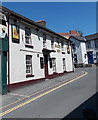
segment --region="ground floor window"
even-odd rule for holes
[[[65,72],[66,69],[65,58],[63,58],[63,69]]]
[[[77,54],[74,54],[74,62],[77,63]]]
[[[43,57],[40,57],[40,68],[43,69],[44,67],[44,61]]]
[[[52,67],[52,58],[49,58],[50,66],[51,69]]]
[[[52,58],[52,62],[53,72],[56,72],[56,58]]]
[[[32,56],[30,55],[26,55],[26,74],[28,75],[32,75]]]

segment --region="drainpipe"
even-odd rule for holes
[[[7,90],[10,94],[10,53],[9,50],[10,52],[9,46],[10,48],[9,43],[10,35],[9,31],[10,33],[9,29],[10,25],[9,26],[9,21],[10,13],[8,13],[7,21],[8,23],[8,85]]]
[[[71,46],[71,53],[72,59],[73,71],[74,73],[75,69],[73,59],[73,54],[72,47],[72,43],[70,44]]]

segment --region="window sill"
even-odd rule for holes
[[[35,76],[31,74],[27,74],[29,75],[26,75],[26,78],[30,77],[34,77]]]
[[[33,48],[35,47],[31,45],[27,45],[26,43],[25,47],[30,48],[34,49]]]
[[[65,54],[65,52],[62,52],[62,54]]]

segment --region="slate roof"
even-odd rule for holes
[[[70,36],[69,40],[71,37],[72,37],[82,42],[82,41],[86,41],[85,37],[83,36]]]
[[[87,41],[90,40],[98,39],[98,33],[96,33],[91,35],[85,36],[85,37]]]

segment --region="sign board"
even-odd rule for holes
[[[16,25],[12,25],[12,42],[19,43],[19,27]]]

